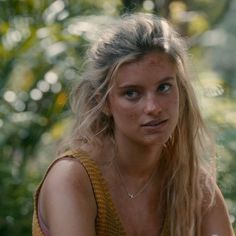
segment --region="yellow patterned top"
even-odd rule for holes
[[[70,154],[66,154],[59,158],[54,161],[50,166],[44,178],[38,188],[35,195],[34,202],[34,212],[32,226],[32,236],[45,236],[41,227],[39,223],[38,202],[38,198],[41,187],[48,173],[54,164],[59,160],[66,157],[73,157],[78,159],[85,169],[89,176],[94,193],[97,206],[97,213],[95,225],[96,231],[96,235],[101,236],[122,236],[126,235],[125,231],[120,220],[116,210],[112,201],[112,199],[102,174],[99,169],[94,160],[91,159],[86,153],[82,152],[72,153],[70,151]],[[166,221],[161,235],[164,236],[168,235],[166,229]]]

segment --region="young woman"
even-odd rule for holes
[[[211,158],[213,154],[209,151],[212,146],[201,116],[191,84],[187,66],[186,48],[184,42],[165,20],[152,15],[138,14],[123,17],[108,29],[89,51],[87,66],[73,94],[72,107],[75,114],[75,123],[69,144],[69,151],[56,160],[50,167],[36,194],[35,201],[35,211],[33,223],[33,235],[67,236],[118,235],[136,236],[140,235],[183,236],[208,236],[213,235],[232,236],[233,232],[226,207],[221,193],[215,182]]]

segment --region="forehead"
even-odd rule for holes
[[[137,62],[138,64],[143,63],[149,65],[160,66],[165,66],[167,64],[174,64],[169,55],[165,53],[156,52],[152,52],[145,55],[139,60],[137,60]]]
[[[140,76],[141,77],[145,76],[146,78],[155,76],[155,78],[170,77],[175,77],[176,73],[176,67],[174,62],[173,61],[170,57],[170,56],[164,53],[163,53],[152,52],[145,55],[141,58],[131,62],[126,63],[120,66],[120,67],[117,72],[117,76],[116,77],[118,81],[121,80],[126,80],[129,78],[136,78]]]

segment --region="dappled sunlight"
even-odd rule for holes
[[[43,14],[43,18],[47,24],[52,23],[55,21],[56,17],[58,17],[58,15],[61,19],[60,14],[64,15],[66,11],[64,11],[65,5],[64,1],[60,0],[57,0],[55,1],[45,9]]]
[[[144,10],[149,11],[149,12],[153,10],[155,6],[153,2],[154,1],[149,0],[145,0],[143,3],[143,6]]]
[[[218,179],[231,213],[231,220],[235,226],[236,210],[236,103],[236,23],[235,19],[236,0],[214,2],[205,0],[197,1],[154,1],[150,0],[134,1],[129,5],[120,0],[111,1],[107,0],[94,0],[68,1],[63,0],[45,1],[17,1],[13,2],[2,0],[0,4],[0,94],[1,98],[0,107],[0,149],[1,155],[0,164],[1,188],[0,193],[3,200],[0,204],[0,235],[31,235],[32,195],[47,166],[56,156],[60,142],[70,131],[73,119],[69,106],[70,91],[74,87],[74,83],[80,79],[80,74],[85,64],[84,57],[89,44],[97,39],[100,29],[106,27],[106,23],[114,23],[117,16],[126,11],[136,11],[153,12],[168,19],[187,40],[193,62],[193,71],[197,78],[194,83],[203,113],[209,127],[214,132],[214,136],[217,141],[217,167],[219,171]]]

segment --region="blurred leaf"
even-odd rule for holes
[[[1,0],[0,5],[0,116],[0,223],[0,235],[31,235],[31,222],[33,206],[32,196],[47,166],[56,155],[56,149],[60,140],[67,133],[72,122],[72,118],[68,109],[68,94],[74,80],[79,79],[78,72],[82,67],[86,50],[90,42],[96,40],[96,30],[107,21],[112,22],[113,17],[124,11],[124,3],[137,6],[133,11],[142,9],[149,12],[155,12],[159,15],[166,16],[179,30],[183,35],[190,36],[189,40],[200,74],[200,94],[203,102],[202,108],[210,126],[214,129],[218,143],[218,154],[219,182],[230,208],[232,216],[236,217],[236,188],[235,184],[236,174],[236,130],[235,98],[236,94],[236,67],[235,60],[236,46],[235,0],[223,0],[216,3],[212,0],[176,1],[155,1],[149,2],[141,1],[75,0],[44,0],[40,1],[28,0]],[[149,10],[147,3],[153,6]]]

